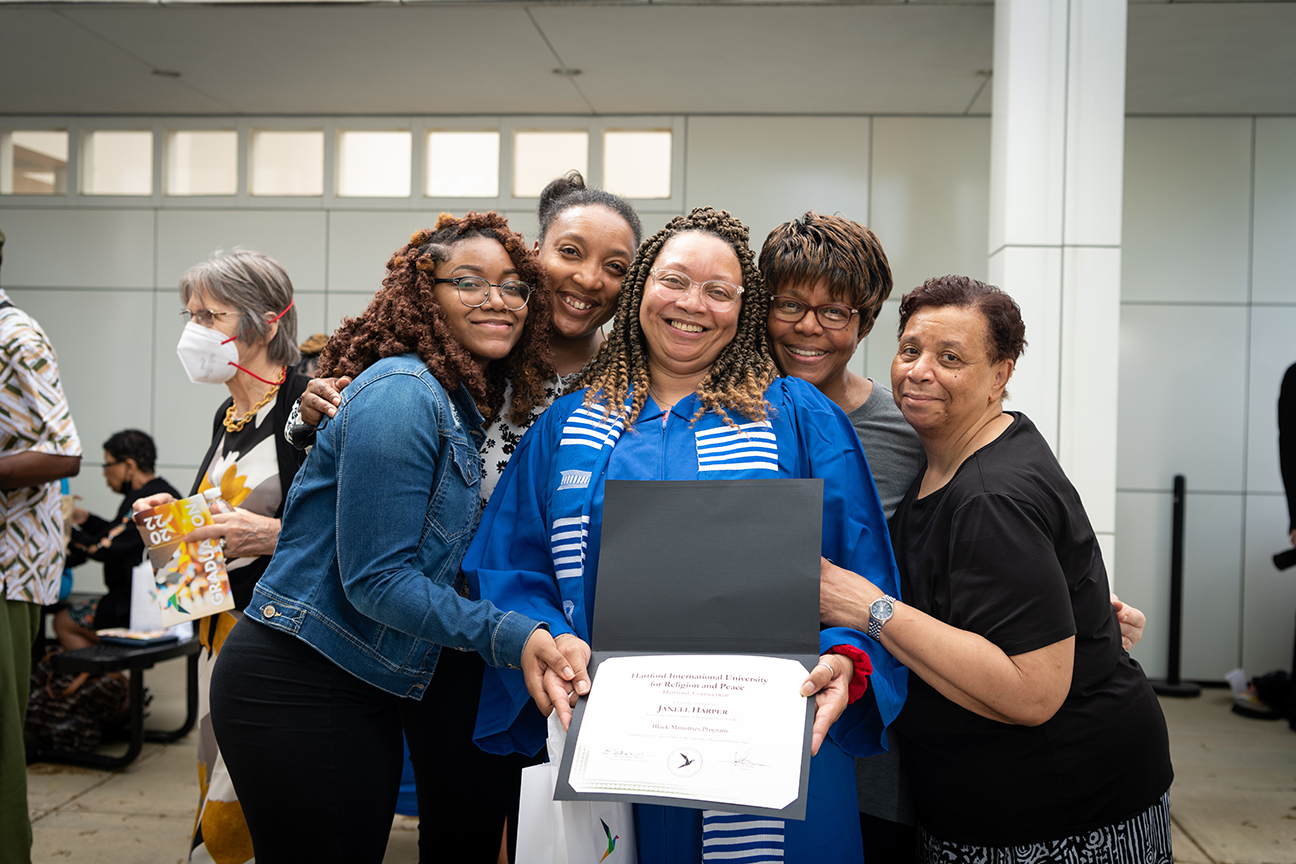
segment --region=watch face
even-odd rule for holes
[[[870,613],[871,617],[879,621],[886,621],[893,615],[893,608],[891,602],[883,598],[879,598],[870,605]]]

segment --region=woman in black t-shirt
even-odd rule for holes
[[[933,861],[1084,860],[1096,850],[1112,862],[1171,862],[1168,789],[1173,778],[1164,717],[1140,667],[1125,653],[1098,542],[1078,496],[1042,436],[1024,415],[1002,411],[1005,388],[1026,342],[1019,308],[1005,293],[965,276],[931,280],[902,299],[900,346],[892,367],[892,388],[901,410],[922,439],[927,463],[896,511],[890,526],[905,603],[825,561],[821,592],[824,624],[864,627],[911,670],[909,700],[893,728],[904,739],[903,764],[912,786],[922,828],[924,857]]]

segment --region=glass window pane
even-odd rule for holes
[[[671,194],[671,154],[672,134],[670,130],[635,130],[631,131],[606,131],[604,139],[604,166],[603,189],[630,198],[669,198]]]
[[[168,133],[165,152],[166,164],[165,194],[175,196],[206,195],[234,195],[237,191],[237,132],[232,130],[214,130],[210,131],[176,131]]]
[[[426,195],[430,197],[497,197],[499,193],[499,133],[495,131],[433,131],[427,135],[427,178]]]
[[[530,131],[515,133],[513,194],[517,197],[537,197],[548,182],[574,168],[584,174],[588,174],[588,131]]]
[[[323,162],[324,136],[322,130],[291,131],[252,130],[250,140],[250,194],[262,196],[320,196],[323,192]]]
[[[86,138],[82,193],[88,195],[119,195],[146,196],[152,194],[152,157],[153,135],[150,131],[99,130],[87,133]]]
[[[68,149],[68,135],[66,131],[16,131],[0,131],[0,194],[47,195],[66,193],[66,172]]]
[[[338,180],[337,195],[352,197],[408,197],[410,193],[411,171],[411,133],[407,131],[343,131],[338,133]]]

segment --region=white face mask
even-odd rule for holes
[[[237,371],[238,351],[233,337],[226,337],[215,329],[204,327],[191,321],[186,324],[176,350],[180,360],[190,380],[194,383],[222,384],[232,378]]]

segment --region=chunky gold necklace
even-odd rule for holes
[[[279,390],[280,384],[275,384],[268,391],[263,398],[259,401],[239,420],[233,420],[235,409],[233,404],[228,408],[223,423],[225,429],[229,432],[234,433],[242,430],[248,421],[252,419],[263,407],[269,403]]]

